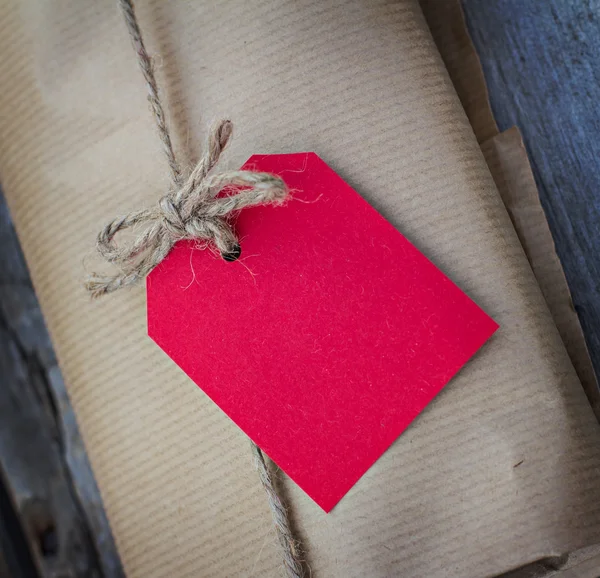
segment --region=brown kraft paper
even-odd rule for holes
[[[501,329],[372,468],[329,515],[284,478],[285,491],[314,576],[487,577],[600,539],[599,429],[417,3],[287,0],[276,2],[235,0],[216,3],[138,2],[138,15],[157,67],[180,158],[190,166],[198,156],[209,122],[227,116],[238,130],[222,167],[239,167],[251,154],[314,151],[501,324]],[[145,87],[116,5],[85,0],[39,2],[6,0],[1,6],[0,173],[128,576],[279,576],[281,569],[266,500],[252,466],[248,440],[147,337],[143,287],[92,303],[82,289],[83,257],[91,251],[98,229],[114,216],[155,202],[168,186],[168,174],[145,98]]]

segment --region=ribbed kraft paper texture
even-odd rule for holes
[[[481,148],[518,235],[566,348],[591,405],[598,419],[600,419],[600,395],[597,381],[577,314],[573,306],[569,290],[539,198],[535,183],[520,132],[514,127],[484,142]]]
[[[139,19],[157,67],[180,158],[190,166],[198,156],[209,122],[225,116],[233,120],[237,132],[222,167],[237,168],[252,154],[315,151],[498,322],[502,328],[329,515],[290,482],[284,486],[314,577],[474,577],[490,576],[600,539],[600,436],[597,425],[417,4],[411,1],[281,1],[161,2],[138,2]],[[132,577],[197,576],[280,576],[281,568],[265,496],[253,469],[248,440],[147,336],[143,286],[92,303],[82,288],[83,268],[94,263],[91,253],[99,227],[116,215],[155,202],[169,186],[168,173],[146,101],[146,90],[121,16],[114,2],[7,0],[0,7],[0,174],[96,474],[126,572]]]

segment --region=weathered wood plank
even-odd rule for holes
[[[7,484],[0,472],[0,578],[34,578],[39,576],[29,547],[26,540],[21,522],[15,510],[14,505],[6,490]]]
[[[12,576],[19,576],[17,569],[28,563],[22,550],[28,550],[40,576],[98,577],[123,575],[99,495],[83,447],[55,357],[4,200],[0,198],[0,465],[8,502],[5,509],[14,506],[27,546],[4,545],[6,571]],[[14,538],[16,530],[13,522],[13,528],[6,531],[5,537]],[[31,577],[31,569],[23,569],[22,575]],[[14,554],[19,551],[22,555],[16,560]]]
[[[586,338],[596,373],[600,374],[600,111],[600,0],[581,0],[574,2],[559,0],[462,0],[468,27],[482,64],[495,117],[501,132],[517,124],[523,135],[542,202]]]

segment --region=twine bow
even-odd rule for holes
[[[232,261],[238,258],[241,251],[236,236],[228,219],[234,213],[246,207],[271,203],[282,203],[289,192],[281,177],[267,173],[247,171],[227,171],[210,175],[232,134],[232,122],[225,120],[215,125],[210,132],[205,154],[182,185],[163,196],[155,207],[132,212],[111,222],[103,228],[97,239],[97,250],[106,261],[117,267],[120,271],[113,275],[89,274],[84,287],[95,297],[109,293],[126,286],[134,284],[147,276],[168,254],[177,241],[185,239],[197,239],[213,245],[219,250],[224,259]],[[144,227],[141,233],[129,243],[117,243],[115,236],[127,229],[140,226]],[[229,186],[245,188],[231,195],[219,197],[221,191]]]

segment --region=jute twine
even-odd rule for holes
[[[112,275],[89,274],[84,286],[95,298],[141,281],[166,257],[176,242],[183,239],[199,240],[218,249],[225,260],[232,261],[239,258],[241,249],[227,217],[246,207],[268,203],[282,203],[289,193],[283,180],[273,174],[248,171],[227,171],[210,175],[232,134],[232,122],[224,120],[211,127],[204,156],[186,178],[175,156],[165,114],[160,98],[152,61],[146,50],[131,0],[118,0],[128,28],[148,90],[148,97],[171,174],[172,186],[155,207],[132,212],[114,220],[102,229],[97,240],[97,249],[100,255],[119,271]],[[288,512],[278,493],[273,476],[259,447],[252,442],[252,453],[261,483],[266,492],[282,555],[286,576],[293,578],[302,578],[304,574],[299,542],[293,536]],[[115,238],[118,233],[133,227],[141,232],[129,243],[117,243]],[[218,198],[219,193],[228,186],[242,187],[242,191]]]

